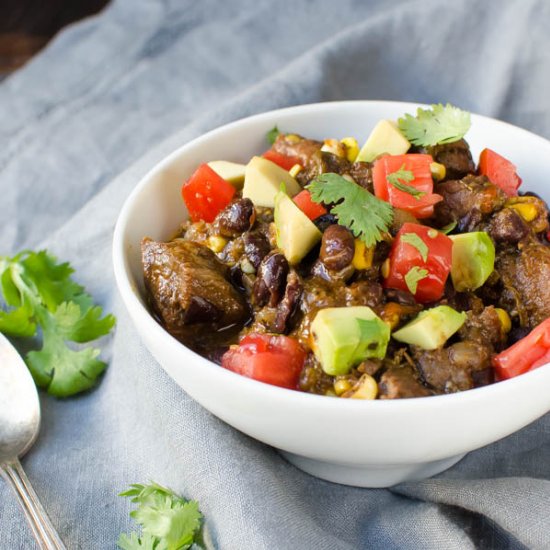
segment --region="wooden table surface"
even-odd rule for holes
[[[64,26],[101,10],[108,4],[109,0],[0,0],[0,79],[6,76],[29,60],[36,53]]]

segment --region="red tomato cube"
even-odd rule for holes
[[[410,291],[418,302],[423,303],[432,302],[441,298],[452,263],[452,240],[441,232],[429,227],[412,223],[405,223],[395,237],[389,256],[389,272],[384,282],[385,287]],[[416,288],[411,288],[411,281],[415,281]],[[412,275],[407,275],[412,271]]]
[[[225,208],[231,201],[235,193],[235,188],[206,164],[201,164],[189,179],[182,185],[182,196],[190,215],[191,221],[195,222],[201,220],[209,223],[213,221],[219,212]]]

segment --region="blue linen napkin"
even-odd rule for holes
[[[204,131],[243,116],[283,106],[336,99],[389,99],[426,102],[448,101],[472,111],[507,120],[550,138],[550,37],[550,4],[542,0],[479,2],[473,0],[294,2],[240,1],[117,0],[101,14],[64,30],[36,60],[0,84],[0,255],[26,248],[46,247],[77,268],[77,278],[118,321],[116,335],[104,345],[109,368],[98,389],[82,397],[61,401],[42,394],[43,422],[40,438],[22,463],[68,548],[113,549],[120,532],[132,530],[128,501],[115,495],[132,483],[153,479],[199,501],[219,549],[387,549],[550,548],[550,415],[509,437],[472,453],[453,468],[435,478],[382,491],[344,487],[315,479],[290,466],[273,450],[237,432],[205,411],[173,383],[140,343],[115,289],[110,257],[113,226],[122,203],[139,178],[165,154]],[[10,550],[36,547],[13,495],[0,483],[0,548]]]

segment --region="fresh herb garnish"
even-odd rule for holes
[[[335,173],[326,173],[315,178],[307,187],[311,194],[312,201],[319,203],[336,204],[331,209],[331,213],[335,215],[340,224],[348,227],[356,237],[361,239],[367,247],[373,246],[382,239],[382,234],[388,230],[393,218],[393,210],[390,204],[377,198],[361,186]]]
[[[453,221],[442,228],[438,230],[442,233],[447,234],[454,230],[457,226],[457,221],[455,220]]]
[[[441,104],[434,104],[431,109],[426,109],[418,108],[416,117],[408,114],[398,120],[399,129],[403,134],[412,144],[420,146],[426,146],[449,143],[457,141],[463,137],[469,129],[471,124],[470,113],[448,104],[444,106]]]
[[[200,534],[203,517],[199,510],[197,502],[183,499],[169,489],[154,483],[147,485],[133,484],[129,490],[123,492],[118,496],[131,497],[131,502],[138,504],[138,508],[129,514],[142,528],[142,534],[133,532],[129,535],[124,533],[120,535],[117,545],[124,550],[187,550],[194,544],[200,544]]]
[[[428,275],[428,270],[414,266],[407,273],[404,278],[408,289],[414,295],[417,290],[418,283]]]
[[[106,367],[105,363],[97,359],[100,351],[92,347],[68,347],[67,342],[80,344],[90,342],[109,333],[115,323],[115,317],[111,315],[102,316],[102,308],[94,305],[91,296],[79,285],[70,278],[74,270],[66,263],[57,263],[57,259],[46,251],[35,252],[25,251],[13,257],[0,257],[0,279],[2,292],[7,309],[0,309],[0,331],[12,337],[34,337],[40,326],[43,342],[40,351],[30,351],[25,358],[36,384],[55,396],[66,397],[89,389],[95,385],[98,377]]]
[[[428,257],[428,247],[419,235],[411,232],[412,233],[405,233],[400,236],[400,240],[414,247],[420,253],[422,258],[425,263]]]
[[[426,194],[426,193],[404,183],[402,182],[409,182],[414,181],[415,177],[412,171],[405,169],[405,163],[400,168],[400,169],[387,175],[386,178],[388,182],[399,190],[407,193],[411,195],[418,200],[419,199]]]
[[[281,133],[276,125],[273,128],[266,133],[266,138],[268,142],[272,145],[274,144],[277,138],[280,134]]]

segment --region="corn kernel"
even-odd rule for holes
[[[508,313],[503,309],[499,308],[495,308],[495,311],[497,314],[501,323],[502,329],[503,332],[506,333],[510,332],[511,328],[511,321]]]
[[[520,203],[516,204],[512,204],[508,206],[517,211],[520,215],[526,222],[530,222],[534,220],[537,216],[538,212],[536,207],[534,204],[526,203]]]
[[[381,315],[382,320],[389,325],[391,330],[395,329],[399,323],[401,319],[401,314],[403,309],[401,305],[397,303],[393,302],[389,302],[385,305]]]
[[[285,136],[285,140],[290,143],[294,143],[293,144],[300,142],[302,138],[299,135],[295,134],[286,134]]]
[[[335,139],[326,139],[321,149],[322,152],[328,152],[340,157],[346,157],[346,152],[345,147],[342,143]]]
[[[300,164],[295,164],[290,168],[289,173],[292,177],[296,177],[297,175],[303,168]]]
[[[218,253],[222,251],[228,242],[225,238],[218,235],[213,235],[215,236],[210,236],[207,240],[207,245],[214,253]]]
[[[446,167],[442,164],[436,162],[432,162],[430,165],[430,170],[433,178],[437,181],[439,181],[445,178],[446,174]]]
[[[348,397],[355,399],[374,400],[378,393],[378,387],[377,383],[372,376],[367,374],[363,374],[359,382],[359,387]]]
[[[367,247],[363,241],[359,239],[355,239],[355,243],[354,256],[352,261],[352,265],[358,270],[364,270],[370,268],[372,265],[374,253],[374,247]]]
[[[248,274],[252,274],[256,272],[256,270],[249,260],[245,258],[241,260],[240,265],[242,272]]]
[[[326,396],[335,397],[337,396],[333,389],[327,389],[325,393]]]
[[[381,273],[384,278],[386,278],[389,276],[390,268],[390,262],[388,257],[383,263],[381,267]]]
[[[359,153],[359,147],[358,143],[356,139],[352,137],[346,137],[341,140],[341,143],[345,146],[346,150],[346,156],[347,160],[354,163]]]
[[[336,380],[333,385],[334,387],[334,392],[339,396],[348,391],[351,389],[351,384],[348,380],[342,379],[338,380]]]

